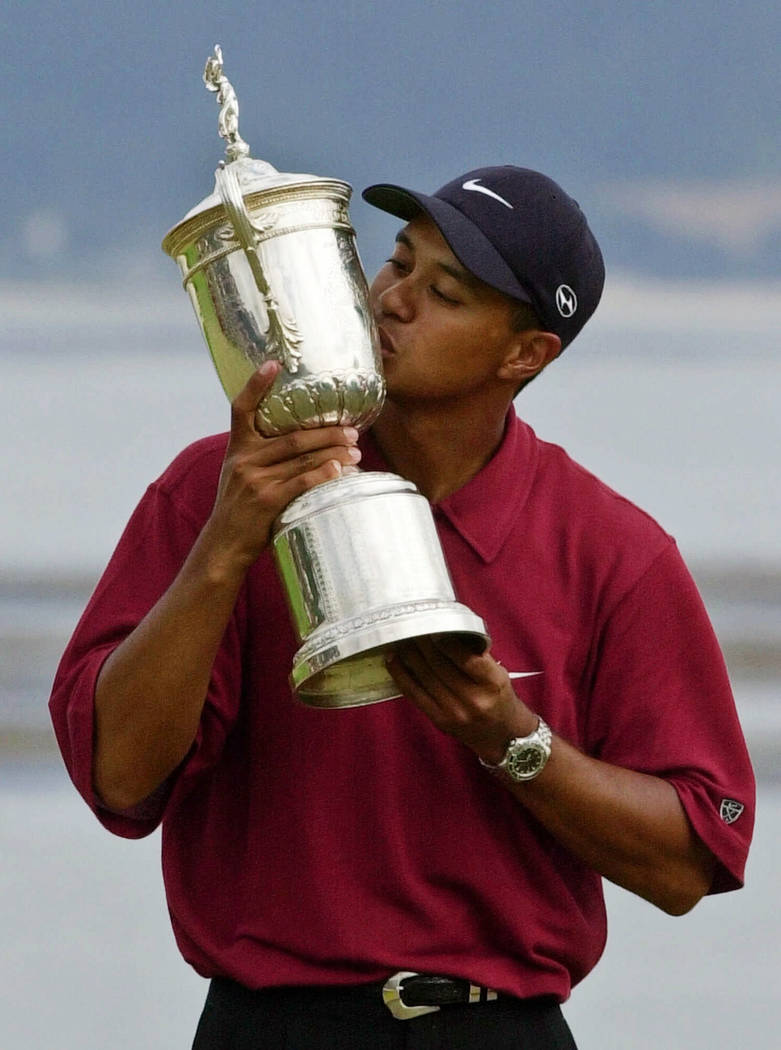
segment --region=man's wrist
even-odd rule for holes
[[[189,560],[194,570],[212,587],[219,589],[234,589],[241,586],[248,571],[257,559],[258,555],[227,545],[217,531],[207,522],[193,546]]]
[[[506,753],[507,747],[513,739],[524,738],[535,732],[539,723],[539,716],[519,701],[518,706],[519,710],[514,716],[510,725],[505,725],[504,730],[492,745],[475,749],[481,763],[489,767],[500,763]]]
[[[488,761],[478,755],[478,759],[483,767],[496,774],[506,774],[513,782],[527,782],[536,778],[544,769],[551,755],[552,741],[552,732],[543,719],[539,718],[536,728],[532,732],[522,736],[515,736],[509,742],[501,759],[497,762]]]

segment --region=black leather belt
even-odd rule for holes
[[[386,981],[382,990],[383,1001],[395,1018],[405,1020],[438,1010],[444,1005],[479,1003],[497,1000],[498,992],[472,983],[465,979],[400,971]]]

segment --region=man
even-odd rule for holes
[[[601,254],[579,206],[547,177],[518,167],[471,171],[429,196],[386,185],[371,187],[364,197],[406,222],[372,287],[388,386],[387,405],[368,436],[340,426],[266,439],[255,430],[255,411],[279,367],[268,363],[253,376],[232,405],[231,435],[206,439],[184,451],[140,503],[63,659],[51,700],[55,726],[72,778],[101,821],[114,832],[136,838],[163,824],[163,868],[175,935],[185,958],[212,982],[195,1047],[573,1047],[558,1005],[597,962],[605,940],[603,876],[676,915],[689,910],[703,894],[740,887],[753,821],[753,781],[722,658],[697,593],[670,537],[645,515],[525,427],[512,410],[513,397],[570,343],[600,301],[604,274]],[[411,479],[430,501],[458,597],[488,622],[492,650],[478,656],[450,638],[426,638],[400,645],[387,661],[404,699],[338,712],[306,709],[291,698],[287,676],[296,644],[268,547],[272,522],[292,497],[361,463],[364,469],[390,469]]]

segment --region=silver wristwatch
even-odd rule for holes
[[[478,759],[484,767],[495,773],[505,772],[511,779],[517,782],[529,781],[537,777],[542,771],[551,755],[552,732],[547,724],[539,717],[537,728],[529,736],[513,738],[509,743],[503,758],[497,765]]]

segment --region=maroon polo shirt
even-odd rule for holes
[[[196,442],[146,491],[62,659],[50,704],[66,764],[78,789],[108,829],[130,838],[146,835],[163,821],[162,861],[168,902],[177,942],[185,958],[204,976],[227,975],[251,987],[296,984],[344,984],[378,979],[400,969],[457,975],[520,996],[552,994],[563,1000],[604,950],[605,917],[600,878],[549,835],[463,745],[438,731],[405,699],[349,710],[309,710],[292,697],[287,678],[297,644],[270,553],[262,556],[248,575],[217,657],[198,734],[190,753],[165,790],[132,817],[106,812],[92,790],[93,689],[102,662],[171,583],[211,509],[226,442],[225,434]],[[753,780],[722,657],[699,596],[671,538],[650,518],[573,462],[560,448],[543,442],[511,412],[501,448],[478,475],[433,510],[457,595],[489,624],[493,653],[509,671],[538,673],[514,682],[520,696],[562,736],[601,760],[664,777],[674,785],[694,828],[719,860],[714,892],[741,886],[753,819]],[[363,468],[387,469],[370,436],[365,436]]]

